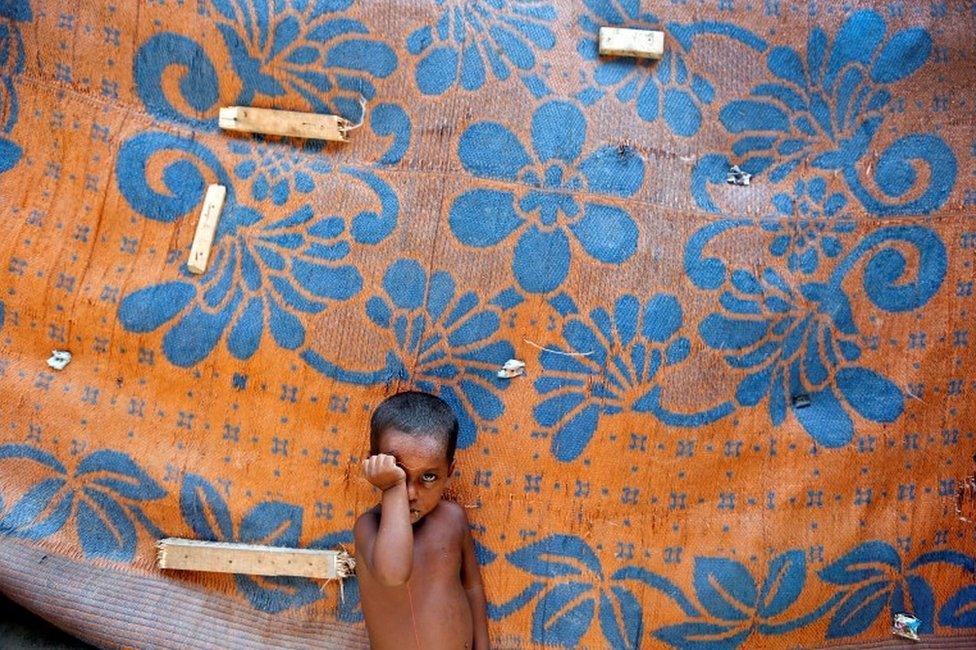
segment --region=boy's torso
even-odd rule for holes
[[[461,507],[451,502],[443,502],[414,527],[413,566],[407,586],[386,587],[375,581],[366,568],[357,571],[362,605],[373,650],[415,648],[418,642],[424,650],[429,648],[446,649],[471,647],[473,634],[470,606],[461,582],[462,546],[465,532],[459,523],[461,519],[451,510]],[[379,520],[379,510],[375,509],[369,512]]]

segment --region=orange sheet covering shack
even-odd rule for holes
[[[311,548],[351,548],[351,523],[377,497],[360,476],[369,411],[387,395],[411,387],[440,394],[463,423],[453,497],[468,508],[487,589],[492,640],[497,647],[674,648],[799,647],[888,641],[895,613],[916,615],[922,637],[947,647],[976,644],[973,269],[976,238],[974,11],[966,2],[788,2],[651,3],[634,0],[166,0],[90,3],[0,0],[0,590],[81,637],[107,647],[364,647],[355,579],[339,585],[303,578],[162,573],[154,567],[154,542],[166,536]],[[236,105],[333,114],[359,125],[343,144],[220,132],[218,109]],[[603,25],[664,31],[666,51],[660,61],[598,57],[596,36]],[[207,185],[228,188],[206,273],[193,276],[185,267]],[[503,380],[495,374],[509,358],[525,361],[526,375]],[[70,351],[71,362],[60,372],[46,365],[52,350]]]

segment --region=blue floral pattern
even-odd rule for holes
[[[810,281],[797,284],[771,266],[760,269],[728,269],[720,259],[701,257],[710,241],[735,229],[752,225],[747,221],[722,221],[702,228],[689,240],[685,255],[685,270],[698,288],[720,292],[721,311],[710,314],[700,323],[699,332],[706,345],[723,353],[730,369],[747,372],[736,388],[735,399],[740,406],[752,407],[767,398],[771,423],[781,425],[790,411],[816,442],[831,448],[848,444],[856,431],[853,415],[878,423],[894,422],[904,411],[904,397],[897,383],[859,364],[863,353],[852,305],[842,285],[845,276],[870,253],[864,268],[863,285],[868,298],[879,308],[892,313],[911,311],[923,306],[941,286],[948,266],[945,247],[934,232],[924,227],[904,226],[879,229],[868,235],[835,267],[826,282]],[[905,257],[893,244],[912,246],[920,256],[915,282],[905,282]],[[796,409],[793,398],[808,394],[811,405]]]
[[[513,131],[496,122],[483,122],[470,126],[461,136],[458,153],[466,172],[486,181],[505,181],[518,185],[511,189],[478,188],[464,192],[452,202],[449,225],[455,237],[464,244],[482,248],[495,246],[511,238],[517,238],[513,253],[512,269],[520,286],[528,292],[545,293],[557,289],[567,277],[572,256],[571,236],[592,259],[608,264],[622,264],[637,251],[638,228],[630,213],[608,201],[609,197],[633,197],[644,181],[644,162],[630,148],[604,146],[584,157],[587,121],[576,105],[555,100],[541,105],[533,114],[531,132],[531,156]]]
[[[587,86],[577,97],[586,104],[592,104],[611,92],[618,101],[626,103],[634,102],[638,117],[650,123],[662,117],[670,130],[677,135],[688,137],[697,133],[701,127],[703,106],[712,103],[715,94],[712,84],[703,76],[690,70],[686,57],[691,47],[681,48],[666,47],[661,61],[620,57],[599,59],[598,38],[600,26],[614,25],[635,29],[663,30],[659,20],[655,15],[642,10],[639,3],[614,0],[584,0],[589,13],[580,16],[578,22],[585,36],[578,42],[577,50],[586,61],[594,62],[593,81],[595,85]]]
[[[927,30],[913,26],[889,35],[884,18],[875,11],[863,10],[852,14],[839,29],[832,43],[824,31],[815,27],[810,33],[805,54],[783,45],[770,49],[765,64],[775,80],[752,87],[749,99],[734,100],[723,107],[718,118],[727,131],[739,137],[732,145],[731,154],[743,170],[754,175],[766,174],[771,182],[781,182],[806,166],[842,175],[851,193],[865,210],[877,215],[928,214],[944,204],[954,185],[958,166],[953,152],[940,137],[930,134],[907,134],[890,145],[873,164],[876,191],[864,186],[856,164],[868,151],[885,118],[885,110],[893,98],[890,86],[913,75],[927,60],[933,47]],[[724,182],[724,175],[731,162],[726,155],[712,154],[701,157],[692,176],[692,189],[699,207],[719,212],[708,192],[708,184]],[[927,186],[919,188],[918,164],[929,167]]]
[[[975,627],[976,621],[971,613],[975,598],[964,588],[949,598],[938,613],[937,619],[935,595],[931,585],[925,576],[925,569],[933,565],[947,565],[957,567],[972,575],[976,575],[976,559],[955,551],[941,550],[924,553],[909,563],[903,562],[900,552],[884,541],[870,541],[861,544],[819,572],[821,580],[841,588],[838,608],[831,618],[826,634],[827,640],[856,636],[870,627],[886,607],[890,609],[888,620],[896,613],[911,612],[920,622],[919,633],[930,634],[934,632],[936,619],[940,624],[952,627]],[[962,621],[959,612],[969,608],[969,621]]]
[[[829,259],[837,257],[843,250],[842,237],[854,231],[856,223],[841,212],[848,203],[846,196],[839,193],[827,194],[827,182],[820,176],[806,183],[800,180],[795,182],[792,196],[786,193],[779,193],[772,198],[776,213],[772,219],[763,222],[764,229],[777,234],[767,250],[777,257],[787,257],[789,270],[812,274],[819,268],[822,255]]]
[[[953,550],[936,550],[922,553],[907,563],[893,546],[883,541],[866,541],[815,573],[822,583],[814,586],[803,550],[791,549],[770,558],[760,582],[743,562],[729,557],[694,557],[692,573],[693,599],[686,596],[672,580],[634,564],[624,564],[607,576],[596,553],[582,538],[564,534],[554,534],[505,555],[508,562],[533,577],[523,591],[504,604],[489,603],[489,616],[496,621],[532,605],[532,640],[537,643],[571,648],[580,646],[596,615],[606,648],[623,649],[642,647],[647,617],[633,591],[652,589],[664,595],[668,604],[655,618],[678,616],[680,621],[648,631],[653,639],[676,648],[738,648],[755,635],[770,637],[784,635],[829,617],[827,639],[853,638],[873,626],[887,605],[891,612],[911,612],[923,622],[922,633],[932,634],[936,623],[951,628],[976,628],[976,618],[972,614],[976,588],[965,586],[938,607],[930,581],[931,569],[960,571],[976,577],[976,558]],[[810,602],[807,591],[825,592],[821,600]]]
[[[197,540],[231,542],[272,546],[297,547],[301,536],[303,511],[299,506],[279,501],[262,502],[250,509],[236,525],[227,503],[216,488],[202,477],[188,472],[184,478],[180,494],[180,513]],[[323,594],[321,587],[311,579],[298,577],[272,577],[235,574],[234,579],[238,587],[256,609],[272,613],[303,606],[322,598]]]
[[[366,302],[366,314],[371,324],[391,337],[391,346],[386,355],[386,366],[380,370],[363,372],[341,367],[313,351],[302,353],[306,362],[327,376],[351,383],[368,384],[387,382],[395,378],[410,379],[417,388],[437,394],[452,406],[459,419],[459,448],[463,449],[473,445],[477,434],[477,420],[492,422],[504,414],[505,406],[497,393],[508,385],[496,376],[497,369],[515,354],[512,345],[500,336],[502,313],[522,301],[512,289],[504,291],[484,305],[474,292],[458,293],[456,283],[451,274],[440,270],[429,275],[414,260],[400,260],[390,265],[383,277],[383,295],[374,295]]]
[[[656,294],[643,303],[633,295],[625,295],[616,300],[611,313],[603,307],[597,307],[585,318],[579,316],[574,304],[563,313],[569,316],[563,325],[562,337],[571,349],[567,354],[557,343],[545,346],[556,353],[543,351],[539,358],[544,372],[534,382],[535,389],[543,399],[532,411],[536,424],[553,430],[551,450],[556,459],[566,462],[574,460],[583,452],[597,430],[602,417],[624,412],[648,413],[669,425],[689,427],[699,426],[718,419],[731,412],[731,405],[726,403],[700,413],[677,413],[669,411],[661,404],[665,381],[662,376],[668,368],[684,362],[690,354],[690,341],[682,335],[683,313],[677,298],[669,294]]]
[[[327,162],[304,152],[285,149],[259,140],[242,140],[228,145],[231,152],[245,159],[234,166],[234,176],[243,181],[251,183],[251,199],[259,202],[270,198],[273,204],[278,206],[285,205],[294,194],[310,194],[315,188],[314,174],[326,174],[332,170],[332,166]]]
[[[508,554],[506,558],[511,564],[533,576],[533,581],[518,595],[510,601],[501,605],[489,604],[489,616],[499,620],[535,601],[532,622],[532,640],[537,643],[572,648],[578,647],[596,615],[605,641],[610,648],[641,648],[644,631],[644,613],[634,590],[656,589],[677,600],[690,616],[697,614],[697,610],[668,579],[633,565],[624,566],[607,575],[592,548],[578,536],[555,534]]]
[[[33,13],[27,0],[19,2],[0,4],[0,18],[10,19],[0,23],[0,116],[6,116],[0,124],[0,174],[14,167],[20,159],[22,152],[19,146],[2,135],[11,132],[18,119],[19,113],[19,104],[13,78],[24,70],[24,46],[18,23],[32,20]]]
[[[355,122],[363,116],[359,98],[373,99],[377,93],[373,80],[389,77],[397,67],[396,55],[388,45],[371,37],[365,24],[342,14],[352,5],[352,0],[338,0],[334,2],[309,2],[305,0],[211,0],[206,3],[242,86],[235,103],[249,106],[261,98],[287,97],[312,112],[339,114]],[[179,34],[164,32],[149,39],[137,52],[134,68],[139,96],[148,110],[158,118],[182,122],[204,129],[216,129],[216,109],[219,96],[217,71],[204,49],[196,42]],[[199,113],[189,114],[177,107],[167,95],[163,79],[168,67],[176,65],[184,68],[184,78],[180,85],[181,101]]]
[[[192,366],[208,356],[225,335],[227,348],[236,358],[249,359],[260,345],[267,329],[278,346],[295,351],[306,343],[305,315],[321,313],[331,301],[347,300],[360,290],[363,280],[357,268],[346,260],[354,245],[373,245],[386,237],[395,225],[399,204],[388,185],[370,172],[348,168],[339,169],[350,184],[357,184],[378,203],[378,211],[365,210],[353,216],[316,215],[310,205],[302,205],[283,218],[264,223],[258,210],[239,203],[228,174],[212,152],[201,144],[168,134],[151,132],[131,138],[123,146],[118,158],[120,190],[137,212],[150,219],[167,222],[182,218],[194,210],[204,196],[204,174],[213,175],[228,188],[206,275],[195,277],[184,271],[184,279],[161,283],[132,292],[121,301],[118,314],[123,326],[134,332],[151,332],[169,323],[162,348],[169,361],[180,366]],[[163,182],[172,194],[157,193],[147,179],[153,157],[164,152],[175,153],[183,157],[162,169]]]
[[[537,98],[548,94],[550,90],[539,73],[540,61],[539,54],[555,47],[556,37],[550,25],[555,21],[556,15],[552,0],[436,0],[439,16],[434,26],[426,25],[412,32],[405,41],[410,54],[420,57],[415,72],[417,87],[426,95],[441,95],[456,85],[465,90],[473,91],[483,88],[490,74],[501,81],[509,80],[514,72]]]
[[[803,614],[792,613],[807,581],[806,559],[803,550],[790,550],[770,560],[761,588],[745,565],[736,560],[720,557],[697,557],[694,562],[693,583],[696,597],[703,610],[696,619],[678,624],[664,627],[653,632],[654,637],[676,648],[705,647],[737,648],[754,634],[768,636],[784,634],[817,620],[836,605],[843,595],[835,594],[814,610]]]
[[[143,503],[164,498],[167,492],[127,455],[118,451],[105,449],[92,452],[80,460],[72,471],[50,453],[26,444],[0,444],[0,471],[6,477],[25,475],[31,477],[32,485],[15,502],[7,503],[0,497],[0,534],[31,540],[44,539],[60,531],[72,516],[85,558],[99,558],[128,563],[134,559],[138,536],[137,524],[142,526],[152,538],[165,536],[142,511]]]

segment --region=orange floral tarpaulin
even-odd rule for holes
[[[154,568],[154,541],[167,536],[319,548],[349,546],[354,518],[377,498],[359,474],[369,412],[385,396],[409,386],[437,393],[454,406],[462,425],[453,498],[467,506],[487,587],[491,635],[496,647],[675,648],[798,647],[890,640],[894,614],[914,614],[922,637],[960,646],[976,643],[974,524],[974,263],[973,10],[967,3],[639,2],[635,0],[164,0],[94,3],[0,0],[0,336],[0,590],[98,645],[152,647],[365,646],[357,588],[295,578],[162,573]],[[362,125],[341,145],[219,131],[218,108],[232,104],[337,114]],[[665,31],[665,55],[659,62],[597,56],[601,24]],[[205,190],[213,182],[228,189],[207,272],[192,276],[185,265]],[[525,376],[496,377],[509,358],[526,362]],[[46,365],[53,348],[73,354],[63,371]]]

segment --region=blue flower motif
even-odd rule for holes
[[[197,475],[188,472],[184,477],[180,495],[180,513],[198,540],[204,540],[274,546],[298,547],[301,535],[303,510],[298,506],[278,501],[262,502],[251,508],[235,527],[228,505],[219,492],[208,481]],[[274,613],[306,605],[321,598],[323,594],[318,584],[310,579],[290,576],[267,577],[234,574],[235,583],[254,607],[262,611]]]
[[[439,395],[452,407],[459,419],[458,447],[463,449],[472,445],[477,437],[478,421],[494,421],[504,413],[505,406],[497,393],[508,386],[495,375],[503,363],[514,356],[514,349],[508,340],[500,339],[501,313],[521,301],[512,291],[505,292],[484,305],[474,291],[459,293],[451,274],[441,270],[428,275],[414,260],[399,260],[388,267],[383,279],[383,295],[372,296],[366,303],[366,314],[374,325],[392,333],[395,344],[394,355],[403,375],[410,378],[418,388]]]
[[[720,297],[725,313],[712,313],[701,322],[700,333],[706,344],[715,349],[730,352],[724,359],[733,368],[749,370],[736,389],[736,401],[743,406],[754,406],[768,396],[771,421],[775,426],[784,422],[788,408],[817,442],[829,447],[846,445],[853,437],[854,425],[848,409],[873,422],[893,422],[904,410],[904,398],[898,386],[880,374],[856,364],[862,353],[848,298],[839,287],[817,283],[806,283],[796,289],[772,268],[767,267],[759,277],[747,270],[732,271],[732,285]],[[805,408],[794,408],[791,397],[808,393],[812,404]]]
[[[901,30],[887,37],[885,19],[872,9],[855,12],[843,23],[832,42],[819,27],[810,32],[805,55],[784,45],[770,49],[765,62],[775,81],[754,86],[748,99],[734,100],[722,108],[718,118],[727,131],[738,136],[730,151],[743,170],[752,174],[767,172],[770,180],[778,183],[804,167],[839,172],[853,194],[869,212],[882,215],[927,214],[941,206],[952,191],[957,172],[956,156],[940,137],[929,134],[909,134],[894,142],[873,162],[874,190],[863,184],[857,163],[868,151],[881,126],[892,96],[887,87],[912,75],[925,63],[932,49],[929,33],[918,26]],[[700,159],[692,176],[693,191],[700,206],[718,212],[704,185],[722,181],[730,161],[724,156],[708,154]],[[922,163],[929,168],[926,187],[915,187],[923,181],[917,171]]]
[[[99,450],[85,456],[71,472],[51,454],[29,445],[19,444],[0,445],[0,466],[5,477],[24,477],[18,484],[32,484],[8,510],[0,498],[0,533],[31,540],[43,539],[59,531],[73,515],[83,554],[88,558],[101,558],[130,563],[134,559],[137,540],[136,522],[141,524],[154,539],[165,536],[142,511],[140,503],[163,498],[167,492],[126,454],[111,450]]]
[[[926,61],[931,50],[931,38],[923,28],[907,28],[885,41],[885,20],[875,11],[865,10],[855,13],[842,24],[831,48],[827,34],[815,27],[809,35],[805,60],[797,51],[785,46],[774,47],[767,57],[767,68],[780,82],[756,86],[750,94],[757,99],[733,101],[722,109],[719,119],[729,132],[746,134],[732,147],[737,156],[762,156],[752,159],[756,173],[774,164],[770,154],[775,152],[784,159],[770,170],[770,178],[775,181],[783,179],[805,161],[820,169],[839,169],[842,162],[860,158],[883,119],[882,110],[892,98],[885,86],[910,76]]]
[[[686,55],[690,45],[687,41],[666,36],[670,42],[682,45],[682,49],[669,47],[660,61],[624,57],[600,58],[598,50],[598,34],[601,26],[616,25],[637,29],[664,30],[656,16],[641,10],[639,3],[620,0],[583,0],[590,12],[579,17],[579,24],[585,35],[578,43],[577,50],[586,61],[597,62],[593,74],[595,86],[589,86],[577,95],[580,100],[589,106],[610,92],[622,103],[634,102],[638,116],[644,121],[653,122],[661,115],[672,132],[688,138],[698,132],[702,122],[702,107],[713,102],[715,89],[705,77],[690,71]]]
[[[573,315],[564,323],[562,334],[574,356],[542,352],[540,361],[544,371],[534,383],[536,391],[546,398],[533,409],[533,417],[540,426],[554,428],[551,445],[552,454],[561,461],[572,461],[582,453],[596,432],[601,416],[628,411],[646,412],[673,426],[697,426],[718,419],[731,411],[731,406],[726,404],[712,410],[693,414],[674,414],[661,406],[662,381],[659,375],[662,369],[682,363],[690,353],[690,341],[680,333],[683,322],[682,310],[676,298],[669,294],[657,294],[643,304],[633,295],[624,295],[615,302],[612,315],[601,307],[592,310],[588,320]],[[560,352],[559,346],[547,346]]]
[[[944,244],[931,229],[915,226],[882,227],[866,236],[835,266],[827,282],[807,282],[794,286],[772,267],[729,270],[722,259],[702,256],[710,240],[738,228],[754,225],[747,221],[721,221],[701,228],[686,244],[685,269],[692,282],[701,289],[719,292],[720,311],[708,315],[699,325],[700,336],[709,347],[727,353],[724,360],[734,370],[748,372],[736,387],[736,402],[750,408],[767,398],[772,424],[780,425],[790,410],[815,441],[830,448],[848,444],[855,433],[851,413],[873,422],[894,422],[904,411],[904,397],[898,385],[880,374],[858,364],[863,351],[851,304],[843,287],[845,277],[869,254],[862,277],[864,294],[877,308],[893,313],[916,310],[928,302],[943,283],[948,263]],[[901,249],[886,245],[892,242],[917,249],[916,280],[905,278],[908,264]],[[797,408],[791,398],[807,394],[811,404]]]
[[[976,558],[952,550],[941,550],[924,553],[905,566],[898,551],[885,541],[869,541],[859,545],[818,572],[823,582],[844,587],[839,593],[840,603],[827,628],[826,639],[834,639],[855,636],[869,629],[888,605],[891,614],[909,612],[921,621],[919,632],[933,634],[936,617],[935,593],[923,574],[926,567],[933,565],[954,565],[976,576]],[[965,587],[946,602],[939,614],[939,622],[950,627],[976,627],[976,618],[971,613],[976,594],[965,594],[969,587]],[[968,614],[963,613],[969,607],[968,621],[962,619]]]
[[[537,578],[510,602],[500,606],[488,606],[493,618],[501,618],[525,606],[538,596],[532,616],[532,639],[535,643],[572,648],[580,647],[582,639],[589,629],[596,613],[605,642],[614,649],[635,649],[642,646],[644,611],[631,585],[642,592],[649,587],[659,590],[676,601],[687,615],[696,616],[699,612],[668,579],[636,566],[623,566],[607,576],[591,547],[579,537],[562,534],[555,534],[508,554],[506,558],[510,563]]]
[[[341,15],[354,0],[335,0],[327,2],[310,2],[306,0],[211,0],[218,30],[231,57],[231,63],[244,85],[238,100],[240,104],[251,105],[256,96],[279,97],[293,91],[304,99],[313,112],[337,113],[356,121],[360,115],[359,94],[368,100],[374,97],[376,89],[369,77],[385,78],[392,74],[397,64],[396,55],[387,44],[366,37],[368,30],[364,23]],[[330,96],[335,108],[327,103],[323,96]]]
[[[435,26],[424,26],[411,33],[406,40],[407,49],[412,55],[422,56],[416,67],[415,77],[418,88],[426,95],[441,95],[457,83],[465,90],[477,90],[483,87],[489,73],[501,81],[509,79],[514,68],[528,88],[538,97],[547,94],[549,90],[542,78],[534,72],[539,66],[536,50],[551,50],[556,44],[555,34],[549,26],[556,18],[552,0],[436,0],[440,15]]]
[[[780,258],[788,253],[788,270],[812,274],[819,266],[821,253],[828,258],[836,258],[843,250],[843,245],[838,235],[852,233],[855,228],[854,222],[840,213],[847,204],[847,198],[838,192],[827,196],[825,179],[817,177],[808,183],[799,180],[795,181],[793,196],[785,193],[775,194],[772,202],[778,214],[772,220],[763,222],[763,229],[778,234],[769,245],[769,252]]]
[[[235,166],[233,170],[236,177],[251,183],[251,196],[257,201],[262,201],[270,197],[275,205],[285,205],[294,191],[299,194],[309,194],[315,187],[313,174],[328,173],[333,167],[319,157],[308,155],[291,147],[284,147],[275,143],[259,140],[241,140],[228,144],[233,153],[247,158]]]
[[[0,137],[0,174],[7,171],[15,166],[19,161],[22,154],[21,148],[11,141],[1,136]]]
[[[843,594],[835,594],[815,610],[791,620],[783,617],[800,596],[806,583],[806,564],[804,551],[790,550],[771,559],[761,590],[748,570],[740,561],[719,557],[695,557],[693,583],[698,601],[705,612],[694,620],[661,628],[651,633],[654,637],[676,648],[702,647],[737,648],[755,632],[764,635],[786,634],[819,619],[839,601]]]
[[[304,315],[321,313],[331,301],[347,300],[360,291],[363,279],[356,267],[346,261],[354,244],[374,244],[384,239],[395,226],[400,204],[389,186],[371,172],[340,167],[343,186],[351,192],[362,190],[379,204],[378,212],[365,210],[351,217],[336,215],[316,215],[310,205],[300,206],[283,218],[268,222],[257,211],[238,202],[233,185],[220,162],[207,147],[177,136],[149,131],[124,142],[117,161],[120,191],[137,212],[150,219],[169,223],[196,210],[203,197],[204,177],[196,163],[227,187],[227,197],[216,232],[207,273],[195,277],[184,271],[183,278],[143,288],[126,296],[120,303],[119,317],[126,330],[147,333],[171,322],[163,340],[163,352],[172,363],[189,368],[209,355],[226,333],[227,348],[237,359],[249,359],[261,344],[266,329],[281,348],[295,350],[305,343]],[[162,180],[169,193],[160,193],[149,181],[153,157],[164,151],[181,155],[162,169]]]
[[[352,238],[343,219],[337,216],[316,217],[310,205],[303,206],[285,218],[262,224],[261,215],[252,209],[231,203],[223,209],[208,271],[195,283],[187,271],[184,279],[150,286],[127,295],[120,304],[119,317],[126,329],[136,332],[150,332],[171,321],[175,321],[163,338],[163,349],[168,359],[178,366],[190,367],[209,355],[226,332],[228,350],[239,359],[249,359],[259,347],[266,327],[279,347],[294,351],[305,343],[306,330],[298,314],[316,314],[324,310],[329,301],[347,300],[358,292],[362,285],[362,277],[353,265],[340,262],[348,255]]]
[[[518,183],[511,189],[480,188],[463,193],[452,202],[449,220],[452,233],[464,244],[483,248],[494,246],[517,235],[512,266],[517,281],[527,291],[537,293],[551,292],[562,284],[569,272],[572,236],[589,256],[603,263],[622,264],[636,252],[638,229],[631,215],[606,200],[605,196],[630,197],[638,191],[644,179],[644,162],[630,148],[605,146],[581,159],[588,125],[581,111],[569,102],[553,101],[541,105],[533,114],[531,130],[533,156],[528,153],[514,132],[495,122],[476,123],[464,131],[459,142],[459,156],[465,169],[480,179]]]
[[[29,2],[25,1],[0,5],[0,17],[10,20],[0,22],[0,115],[6,118],[0,124],[0,133],[10,133],[19,118],[19,106],[14,79],[23,71],[24,59],[24,46],[18,22],[31,21],[33,16]],[[22,152],[21,148],[6,138],[0,135],[0,174],[14,167],[20,159]]]

